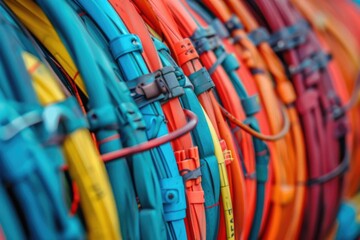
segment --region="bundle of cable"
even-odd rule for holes
[[[5,0],[0,2],[0,109],[0,204],[0,239],[227,239],[356,239],[360,237],[360,222],[357,216],[360,211],[360,126],[359,92],[360,88],[360,47],[359,36],[360,10],[357,1],[347,0],[115,0]]]

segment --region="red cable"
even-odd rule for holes
[[[101,155],[102,161],[107,162],[120,158],[137,153],[139,153],[159,146],[165,143],[170,142],[188,133],[194,129],[197,124],[198,120],[196,115],[192,112],[188,110],[184,109],[185,114],[190,120],[185,126],[172,132],[167,135],[157,138],[151,140],[147,142],[134,146],[126,148],[116,151]]]
[[[70,213],[72,216],[75,215],[79,207],[80,199],[80,197],[79,190],[75,181],[73,181],[72,184],[73,197],[70,210]]]
[[[6,240],[6,238],[2,228],[0,224],[0,240]]]
[[[184,109],[185,115],[190,119],[188,123],[183,127],[175,130],[167,135],[157,138],[151,140],[147,142],[134,146],[129,147],[116,151],[115,151],[101,155],[101,157],[104,162],[108,162],[134,154],[149,150],[153,148],[157,147],[168,142],[170,142],[190,132],[196,127],[198,120],[197,116],[192,112],[188,110]],[[68,165],[63,165],[62,170],[64,171],[68,169]]]

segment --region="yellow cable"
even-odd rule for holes
[[[360,222],[360,192],[358,192],[355,196],[351,198],[349,202],[355,207],[356,211],[356,221],[359,222]]]
[[[231,240],[235,238],[234,221],[232,203],[231,195],[226,166],[224,155],[225,154],[222,150],[220,143],[215,130],[213,126],[204,109],[202,109],[203,112],[210,130],[210,131],[214,145],[215,153],[216,158],[217,158],[220,176],[221,196],[222,200],[225,219],[226,231],[227,239]],[[148,25],[147,26],[149,31],[156,39],[162,40],[159,34],[157,34],[155,30]]]
[[[80,201],[83,211],[87,227],[88,235],[88,239],[121,239],[119,218],[118,218],[114,199],[104,165],[99,156],[92,141],[90,134],[87,129],[79,129],[67,137],[64,141],[63,148],[68,166],[70,175],[75,181],[78,186],[80,193]],[[37,59],[29,53],[24,53],[23,56],[24,61],[33,81],[33,85],[38,95],[39,100],[44,106],[62,101],[67,98],[56,81],[45,66]]]
[[[229,183],[224,155],[218,138],[215,130],[210,120],[204,110],[202,109],[204,113],[207,123],[209,127],[212,138],[214,145],[215,153],[218,163],[220,176],[221,196],[222,200],[225,219],[227,239],[231,240],[235,239],[233,209]]]
[[[87,94],[84,84],[72,59],[66,48],[62,42],[55,29],[42,10],[37,4],[32,1],[9,0],[5,0],[5,2],[18,18],[51,53],[53,56],[60,64],[75,82],[84,94]]]
[[[151,35],[165,44],[166,44],[162,38],[152,27],[145,23],[149,32]]]

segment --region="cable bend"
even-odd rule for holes
[[[284,121],[284,124],[281,130],[277,133],[273,135],[265,135],[261,133],[256,131],[246,124],[239,120],[234,116],[218,103],[218,105],[221,110],[222,114],[234,124],[236,125],[249,134],[255,137],[265,141],[276,141],[281,139],[289,132],[290,126],[290,120],[286,112],[286,110],[284,106],[282,106],[281,110]]]
[[[343,110],[346,112],[350,110],[359,103],[360,84],[360,83],[360,71],[355,82],[355,85],[352,93],[350,98],[347,103],[346,102],[343,106]]]
[[[184,113],[189,119],[187,124],[181,128],[175,130],[164,136],[159,137],[137,145],[129,147],[116,151],[115,151],[101,155],[101,158],[105,163],[121,158],[138,153],[146,151],[172,141],[190,132],[196,127],[198,120],[197,116],[192,112],[188,110],[184,109]],[[69,166],[65,165],[62,168],[62,170],[67,170]]]
[[[175,130],[164,136],[150,140],[147,142],[134,146],[129,147],[116,151],[108,153],[101,155],[101,157],[104,162],[108,162],[113,160],[145,151],[146,151],[172,141],[188,133],[194,129],[196,127],[198,120],[197,116],[192,112],[188,110],[184,109],[184,112],[186,116],[190,119],[187,124],[183,127]]]

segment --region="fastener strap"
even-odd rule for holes
[[[217,18],[210,23],[210,25],[214,30],[218,36],[222,39],[225,39],[229,37],[230,35],[230,34],[228,30],[221,21]]]
[[[244,27],[240,20],[236,15],[232,15],[228,21],[224,23],[225,27],[227,28],[230,33],[234,31],[235,30],[245,29],[244,28]]]
[[[161,179],[160,182],[161,189],[165,216],[164,216],[166,221],[174,221],[179,220],[185,218],[186,214],[186,201],[185,197],[184,190],[183,178],[180,176],[176,176],[176,177]]]
[[[185,38],[187,39],[184,39],[174,45],[174,53],[176,53],[176,57],[180,66],[182,66],[188,62],[199,58],[199,56],[193,45],[190,40],[191,39]]]
[[[293,75],[303,72],[307,75],[309,76],[311,74],[315,72],[326,68],[329,62],[332,58],[331,54],[324,53],[323,51],[318,51],[302,61],[299,65],[295,66],[291,66],[289,69],[290,74]]]
[[[43,137],[43,141],[49,144],[61,142],[67,135],[81,128],[89,128],[88,123],[78,106],[76,99],[73,97],[69,97],[64,101],[52,104],[42,108],[30,107],[30,109],[26,109],[24,113],[6,124],[0,127],[0,140],[9,140],[25,129],[35,125],[39,124],[42,137]]]
[[[215,86],[208,72],[205,68],[201,68],[201,69],[193,73],[188,77],[191,82],[193,85],[195,94],[198,95],[199,95],[209,90]]]
[[[215,31],[212,27],[212,26],[207,27],[209,28],[200,28],[194,32],[194,33],[191,37],[191,39],[199,55],[200,55],[205,52],[214,50],[215,49],[221,45],[221,39],[217,36]]]
[[[183,175],[182,175],[184,183],[185,182],[190,180],[194,180],[202,176],[200,167],[198,168],[194,169],[196,170],[189,171]]]
[[[249,33],[248,34],[248,38],[252,41],[255,46],[257,46],[264,42],[266,42],[270,39],[270,35],[268,31],[265,28],[261,27],[256,29],[255,29]]]
[[[174,67],[168,66],[152,73],[141,76],[132,81],[127,82],[128,87],[132,93],[134,99],[139,107],[142,107],[155,101],[159,100],[164,101],[181,96],[184,92],[183,88],[180,85]]]
[[[260,111],[260,108],[258,95],[255,95],[242,99],[241,100],[242,107],[247,117],[253,116],[254,115]]]
[[[143,50],[139,37],[133,34],[123,34],[114,39],[109,42],[109,47],[111,52],[113,56],[116,60],[121,57],[132,52],[142,52]]]
[[[275,52],[278,52],[287,50],[292,49],[304,43],[306,40],[309,28],[309,24],[304,20],[303,20],[291,26],[287,27],[286,27],[276,32],[271,35],[268,41],[269,43],[272,47]]]

